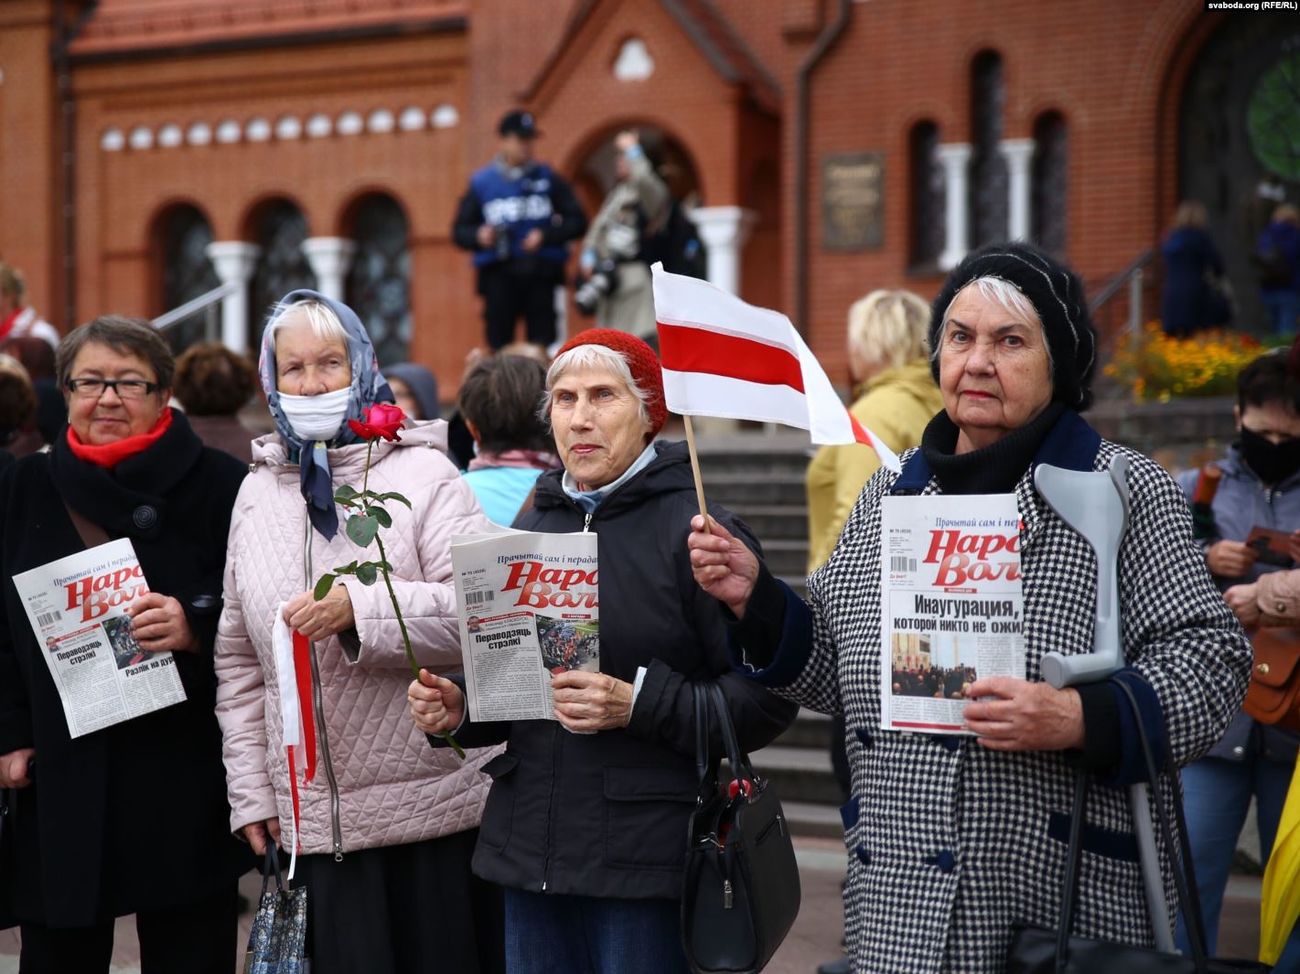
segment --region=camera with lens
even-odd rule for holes
[[[511,236],[509,227],[505,225],[495,226],[493,244],[496,260],[501,261],[509,261],[512,255]]]
[[[576,288],[574,298],[576,306],[584,315],[594,315],[601,299],[613,293],[617,286],[617,263],[611,259],[606,258],[599,261],[588,276]]]

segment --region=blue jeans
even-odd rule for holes
[[[1256,799],[1262,862],[1271,852],[1294,766],[1256,756],[1240,762],[1204,757],[1181,770],[1187,823],[1208,949],[1212,955],[1216,949],[1221,908],[1237,842],[1252,797]],[[1292,932],[1273,974],[1300,974],[1300,925]],[[1180,916],[1176,939],[1178,948],[1190,954],[1187,932]]]
[[[680,901],[663,899],[627,899],[545,894],[509,888],[505,889],[505,928],[506,964],[508,974],[689,974],[681,942]]]
[[[1292,291],[1270,291],[1261,293],[1262,299],[1271,316],[1274,333],[1278,335],[1294,335],[1297,330],[1297,318],[1300,314],[1300,295]]]

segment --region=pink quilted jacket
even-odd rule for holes
[[[463,762],[449,749],[432,749],[409,716],[406,693],[410,678],[397,622],[382,580],[369,587],[345,579],[354,610],[356,632],[315,642],[325,734],[318,733],[316,778],[303,788],[299,760],[302,852],[339,852],[418,841],[477,827],[490,782],[478,769],[499,749],[471,750]],[[362,551],[346,537],[340,508],[340,528],[332,542],[308,530],[297,465],[289,463],[279,437],[272,433],[253,442],[254,469],[240,489],[232,522],[224,587],[225,602],[216,644],[217,714],[223,733],[232,830],[278,815],[287,842],[291,803],[271,634],[276,607],[309,588],[319,575],[336,566],[377,557],[375,547]],[[400,442],[377,444],[369,481],[372,490],[402,492],[413,504],[412,512],[397,501],[386,504],[394,524],[382,534],[394,575],[393,581],[419,662],[436,672],[462,669],[449,550],[451,536],[490,529],[472,492],[445,456],[446,423],[437,421],[403,431]],[[361,487],[367,446],[361,444],[328,451],[334,483]],[[310,539],[310,581],[303,554]]]

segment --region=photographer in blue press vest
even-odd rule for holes
[[[555,287],[563,282],[569,242],[584,234],[587,220],[569,184],[545,164],[532,159],[537,130],[532,113],[512,110],[503,117],[498,127],[501,149],[494,160],[473,174],[468,190],[459,202],[452,238],[459,247],[471,251],[478,276],[478,293],[483,297],[486,340],[493,352],[513,342],[519,317],[525,320],[527,341],[545,348],[556,341]]]

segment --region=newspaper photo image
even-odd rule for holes
[[[1013,494],[952,497],[938,495],[883,498],[882,505],[881,608],[881,729],[940,734],[966,734],[963,718],[969,686],[982,677],[997,676],[1025,677],[1019,518]]]
[[[75,738],[186,700],[172,652],[146,652],[135,639],[127,607],[150,589],[129,539],[118,539],[14,576],[13,581],[38,642],[46,648],[45,659],[62,703],[71,738]]]
[[[119,669],[125,669],[143,662],[146,658],[146,654],[134,637],[132,631],[132,620],[124,615],[107,621],[103,625]]]
[[[591,533],[557,534],[505,531],[495,534],[455,537],[451,546],[469,712],[475,721],[554,719],[551,689],[552,675],[569,670],[600,671],[599,637],[597,537]]]

